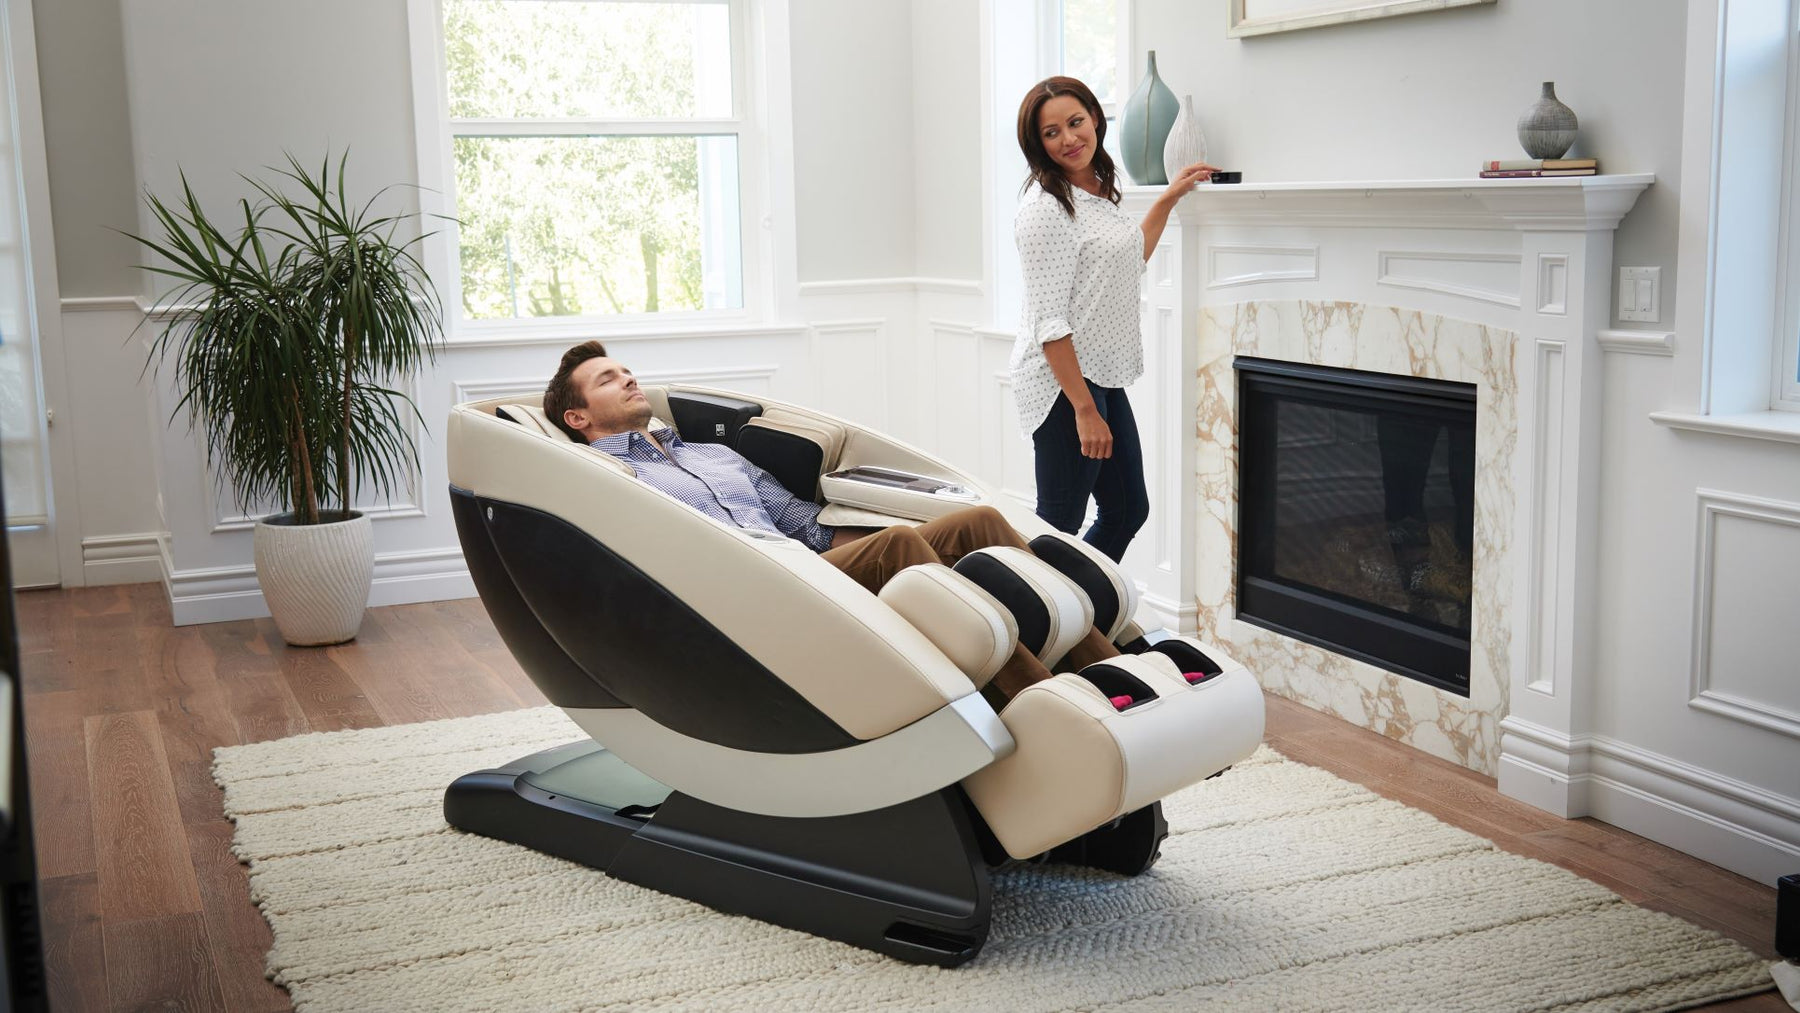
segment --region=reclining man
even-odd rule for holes
[[[821,505],[798,498],[775,479],[724,444],[686,444],[672,428],[651,429],[652,407],[630,371],[607,355],[600,341],[588,341],[567,350],[544,394],[544,413],[569,436],[627,463],[642,480],[720,522],[786,536],[802,542],[873,593],[906,567],[926,563],[953,565],[969,551],[994,546],[1030,547],[995,508],[985,506],[962,509],[917,527],[901,525],[880,529],[826,526],[816,522]],[[1021,645],[988,684],[1005,701],[1029,684],[1051,677],[1049,669]],[[1068,654],[1062,667],[1073,670],[1121,653],[1096,629],[1092,629]]]

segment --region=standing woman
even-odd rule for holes
[[[1099,512],[1084,540],[1117,562],[1149,514],[1139,433],[1124,388],[1143,375],[1143,353],[1139,313],[1140,279],[1176,202],[1213,168],[1201,162],[1184,168],[1139,222],[1120,209],[1116,165],[1103,148],[1107,124],[1093,93],[1077,79],[1057,75],[1031,88],[1020,107],[1016,132],[1031,173],[1014,223],[1025,286],[1025,307],[1011,362],[1014,394],[1022,429],[1034,439],[1038,517],[1070,535],[1078,531],[1091,495]]]

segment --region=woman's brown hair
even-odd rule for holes
[[[1029,174],[1022,189],[1027,189],[1034,182],[1056,199],[1070,217],[1075,215],[1070,183],[1063,171],[1046,150],[1038,125],[1038,118],[1044,104],[1058,96],[1071,96],[1081,103],[1095,123],[1096,141],[1091,165],[1100,185],[1100,195],[1117,205],[1122,197],[1116,183],[1117,174],[1114,162],[1104,147],[1107,123],[1098,101],[1086,84],[1072,77],[1053,76],[1032,86],[1020,105],[1017,124],[1018,141],[1029,166]]]

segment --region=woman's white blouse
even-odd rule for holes
[[[1144,267],[1142,233],[1136,220],[1108,200],[1071,187],[1076,216],[1071,219],[1054,197],[1033,184],[1015,216],[1015,238],[1021,262],[1025,291],[1025,306],[1010,363],[1014,396],[1021,428],[1028,437],[1041,425],[1061,390],[1042,351],[1042,344],[1072,334],[1074,347],[1084,377],[1103,387],[1126,387],[1144,373],[1140,320],[1140,288]]]

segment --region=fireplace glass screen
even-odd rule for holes
[[[1238,618],[1467,696],[1470,649],[1476,395],[1473,385],[1238,357],[1240,458],[1239,498]]]

